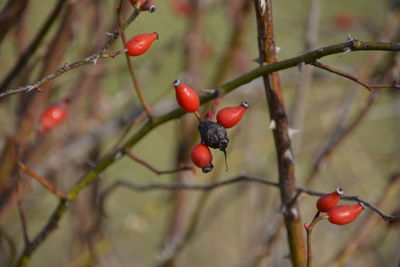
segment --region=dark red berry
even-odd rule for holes
[[[206,145],[202,144],[197,144],[192,147],[191,156],[192,162],[198,167],[202,169],[203,173],[205,173],[209,172],[213,169],[212,160],[212,155],[210,150]]]
[[[64,121],[68,113],[67,109],[67,105],[63,102],[61,103],[55,104],[50,106],[43,111],[39,118],[39,131],[41,134],[49,131]]]
[[[175,87],[176,98],[178,103],[181,108],[188,112],[196,112],[198,109],[200,105],[200,101],[197,93],[190,87],[179,80],[175,80],[173,83],[174,89]]]
[[[355,220],[357,216],[361,213],[363,209],[363,205],[359,204],[355,204],[357,205],[339,205],[334,207],[327,212],[328,217],[329,221],[333,224],[342,225],[350,223]]]
[[[336,206],[340,199],[341,195],[343,195],[343,190],[340,188],[338,188],[333,192],[320,197],[317,202],[316,205],[318,211],[322,212],[326,212],[330,210],[332,208]]]
[[[225,128],[230,128],[236,125],[241,119],[243,115],[246,111],[248,107],[248,105],[246,102],[242,102],[239,106],[233,107],[227,107],[220,110],[217,115],[217,119],[218,123],[222,125]]]
[[[156,6],[154,5],[153,0],[134,0],[130,0],[131,5],[137,8],[139,8],[145,11],[154,12],[156,10]],[[147,1],[147,5],[146,2]]]
[[[155,40],[159,39],[157,38],[159,37],[157,33],[149,33],[145,34],[141,34],[133,37],[127,42],[125,46],[127,50],[127,54],[131,56],[137,56],[141,55],[147,51]]]

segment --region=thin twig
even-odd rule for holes
[[[361,85],[370,91],[374,88],[378,89],[383,88],[387,88],[400,89],[400,85],[396,84],[397,83],[385,84],[370,84],[363,81],[359,78],[349,73],[340,70],[331,66],[316,61],[310,64],[314,66],[325,70],[326,70],[330,72],[349,79]]]
[[[27,225],[25,213],[23,207],[22,202],[18,193],[18,186],[17,188],[17,203],[18,213],[20,218],[22,229],[23,238],[25,246],[25,247],[29,246],[30,241],[29,238],[27,227]]]
[[[66,197],[66,194],[46,180],[39,175],[32,171],[31,169],[21,162],[18,162],[18,165],[21,170],[33,178],[48,190],[57,196],[63,199],[67,198]]]
[[[0,86],[0,92],[3,92],[10,84],[13,79],[20,73],[23,68],[28,62],[30,58],[34,55],[40,44],[43,40],[58,17],[63,8],[68,1],[64,0],[58,0],[58,1],[54,8],[50,14],[41,27],[39,31],[36,36],[27,48],[26,48],[25,52],[21,54],[17,62],[14,66],[5,77]],[[0,96],[1,97],[3,93],[1,93]],[[8,91],[4,92],[5,93]]]
[[[124,151],[127,156],[136,162],[137,162],[156,174],[159,175],[174,173],[182,171],[189,171],[187,170],[193,171],[193,167],[191,166],[182,166],[175,169],[161,171],[157,169],[145,161],[135,156],[134,154],[127,150]]]
[[[66,63],[60,67],[54,72],[33,83],[19,87],[14,89],[10,89],[0,93],[0,98],[4,97],[18,93],[27,92],[34,90],[39,90],[40,86],[48,82],[69,71],[77,68],[92,62],[96,64],[98,59],[103,58],[110,58],[110,54],[105,53],[107,49],[111,46],[118,37],[121,32],[117,29],[112,33],[108,33],[108,39],[102,48],[101,48],[90,56],[86,57],[72,63]],[[122,24],[121,29],[125,29],[134,21],[141,11],[138,9],[134,9],[134,11],[124,24]],[[115,57],[121,53],[116,52]]]
[[[311,267],[312,265],[312,255],[313,257],[312,250],[312,246],[311,237],[312,231],[314,227],[319,221],[323,219],[323,218],[319,216],[320,214],[319,210],[315,215],[311,223],[309,224],[304,224],[304,228],[305,228],[307,233],[306,237],[307,241],[307,267]]]
[[[138,97],[140,102],[144,109],[150,119],[153,117],[153,113],[152,109],[148,103],[146,98],[142,90],[133,65],[129,55],[125,53],[125,58],[135,91]],[[124,29],[121,24],[121,12],[124,1],[125,0],[120,0],[119,5],[116,16],[118,26],[121,37],[121,40],[123,47],[127,42],[125,34]],[[142,6],[146,6],[147,4],[146,3]]]
[[[121,186],[138,192],[158,190],[166,190],[170,191],[183,190],[208,191],[216,189],[225,186],[241,182],[254,182],[268,186],[279,187],[279,183],[263,177],[255,176],[241,175],[236,177],[224,180],[219,182],[203,185],[199,184],[179,183],[168,184],[162,183],[151,183],[144,185],[139,184],[124,180],[118,180],[104,190],[101,195],[104,198],[116,189]],[[386,214],[373,204],[356,196],[350,196],[344,195],[340,198],[344,200],[362,203],[373,211],[377,213],[380,217],[386,221],[395,220],[400,220],[400,216],[394,216]],[[320,197],[328,193],[327,192],[323,192],[311,190],[298,186],[297,186],[295,191],[312,196]]]

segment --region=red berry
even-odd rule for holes
[[[358,204],[354,205],[339,205],[334,207],[327,212],[328,217],[329,221],[333,224],[342,225],[347,224],[351,222],[361,213],[363,209],[363,205],[361,204]]]
[[[181,108],[188,112],[196,112],[198,109],[200,105],[200,101],[197,93],[190,87],[179,80],[175,80],[173,83],[174,88],[175,86],[176,97],[177,101]]]
[[[212,160],[212,155],[210,150],[206,145],[202,144],[197,144],[192,147],[191,154],[191,158],[193,163],[198,167],[202,169],[203,173],[207,173],[213,169],[213,166],[211,162]]]
[[[217,119],[218,123],[222,125],[225,128],[230,128],[236,125],[241,119],[243,115],[246,111],[248,107],[248,106],[247,102],[242,102],[239,106],[233,107],[227,107],[220,110],[217,115]]]
[[[336,206],[340,199],[341,195],[343,195],[343,191],[341,188],[337,188],[336,191],[333,192],[320,197],[316,204],[318,211],[322,212],[326,212],[330,210],[332,208]]]
[[[39,121],[39,130],[41,134],[46,132],[52,129],[58,125],[62,122],[63,122],[67,115],[67,107],[65,103],[63,102],[64,103],[55,104],[50,106],[44,110],[40,116]]]
[[[128,55],[133,56],[138,56],[146,52],[150,47],[154,41],[158,39],[158,37],[159,37],[157,33],[148,33],[146,34],[141,34],[133,37],[128,41],[127,42],[125,46],[127,50]]]
[[[147,0],[130,0],[131,5],[135,7],[139,8],[146,11],[154,12],[156,10],[156,6],[154,5],[153,0],[148,0],[147,4],[146,3]]]

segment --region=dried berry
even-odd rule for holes
[[[326,212],[330,210],[332,208],[336,206],[340,199],[341,195],[343,195],[343,190],[340,188],[338,188],[333,192],[320,197],[316,204],[318,211],[322,212]]]
[[[157,40],[159,36],[158,35],[157,33],[147,33],[145,34],[141,34],[133,37],[129,40],[127,42],[125,46],[127,50],[127,54],[131,56],[137,56],[141,55],[147,51],[155,40]]]
[[[224,152],[229,142],[229,140],[227,137],[227,132],[225,128],[221,125],[219,123],[208,120],[202,120],[198,126],[201,137],[201,142],[212,148],[217,149],[219,149]]]
[[[212,160],[212,155],[210,150],[206,145],[202,144],[197,144],[193,146],[191,153],[191,158],[193,163],[198,167],[202,169],[203,173],[205,173],[209,172],[213,169]]]
[[[220,110],[217,115],[217,120],[219,124],[220,124],[225,128],[230,128],[236,125],[241,119],[243,115],[246,111],[248,107],[248,106],[247,102],[240,102],[242,103],[238,106],[234,107],[227,107]]]

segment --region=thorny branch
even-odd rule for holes
[[[77,68],[92,62],[96,64],[98,59],[103,58],[113,58],[118,55],[124,53],[124,50],[119,51],[109,54],[106,53],[106,51],[114,42],[118,37],[121,31],[117,29],[112,33],[107,33],[108,39],[102,48],[101,48],[90,56],[86,57],[72,63],[66,63],[60,67],[54,72],[33,83],[19,87],[14,89],[10,89],[0,93],[0,98],[4,97],[18,93],[27,92],[34,90],[40,90],[40,86],[48,82],[69,71]],[[127,28],[136,18],[140,14],[141,10],[135,8],[133,12],[129,18],[122,24],[121,29]]]
[[[353,39],[345,42],[317,49],[296,57],[270,64],[261,66],[225,84],[227,86],[238,84],[235,88],[251,81],[265,74],[293,67],[303,63],[309,64],[320,58],[334,54],[342,53],[345,51],[371,51],[375,50],[380,51],[400,51],[400,42],[365,42]],[[42,85],[71,70],[91,62],[96,63],[99,58],[110,58],[110,54],[105,54],[105,52],[117,38],[119,35],[119,31],[115,30],[114,32],[109,34],[109,39],[103,47],[92,55],[69,64],[67,63],[54,72],[31,84],[22,86],[14,89],[10,89],[0,94],[0,98],[18,93],[27,92],[37,89]],[[126,28],[139,14],[141,10],[135,9],[133,13],[127,21],[122,26],[122,28]]]
[[[30,260],[30,256],[37,247],[46,240],[47,237],[56,229],[59,222],[67,209],[67,204],[74,201],[80,191],[93,181],[98,178],[101,173],[123,156],[123,151],[132,147],[136,144],[151,131],[161,125],[171,120],[179,118],[185,114],[182,109],[178,108],[145,124],[130,138],[110,155],[99,162],[88,172],[84,175],[78,181],[71,189],[67,195],[67,200],[61,198],[58,205],[55,209],[45,225],[31,242],[29,247],[26,247],[20,256],[17,266],[26,266]],[[326,56],[337,54],[349,49],[352,51],[375,50],[390,51],[400,51],[400,42],[365,42],[357,40],[348,40],[348,41],[317,49],[296,57],[281,61],[271,64],[263,65],[232,80],[218,87],[215,92],[219,92],[226,94],[231,92],[243,85],[248,83],[262,75],[294,67],[302,63],[309,63]],[[216,93],[203,96],[200,98],[202,105],[217,97]],[[137,17],[132,14],[131,20]],[[115,39],[118,34],[113,34]],[[139,13],[136,9],[134,14]]]
[[[241,175],[236,177],[218,182],[204,185],[183,183],[166,184],[160,183],[150,183],[146,185],[142,185],[124,180],[118,180],[108,187],[102,192],[102,198],[104,199],[112,192],[119,187],[124,187],[139,192],[157,190],[170,190],[168,191],[185,190],[210,191],[221,187],[241,182],[255,182],[264,185],[276,187],[279,187],[279,183],[263,177],[255,176]],[[340,199],[361,203],[375,212],[386,221],[396,220],[400,220],[400,216],[392,216],[385,213],[378,208],[373,204],[364,200],[357,196],[351,196],[343,195]],[[311,190],[298,186],[296,186],[296,191],[300,194],[306,194],[306,195],[319,197],[328,193]]]

